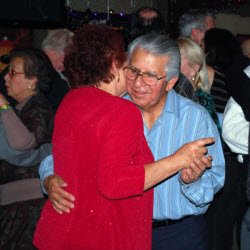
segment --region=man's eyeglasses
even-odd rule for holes
[[[23,72],[18,72],[14,70],[10,69],[8,71],[9,76],[12,77],[17,74],[26,74]]]
[[[138,76],[141,76],[143,82],[148,85],[151,86],[153,86],[157,84],[158,80],[160,80],[167,76],[166,75],[161,77],[159,77],[153,74],[144,72],[140,72],[139,70],[132,68],[128,66],[127,66],[123,68],[125,74],[125,78],[129,80],[133,80],[137,79]]]

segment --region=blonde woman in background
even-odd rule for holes
[[[189,38],[179,37],[177,41],[180,51],[181,57],[181,73],[188,79],[191,84],[200,104],[205,107],[210,114],[216,124],[218,128],[219,132],[221,132],[221,128],[217,114],[215,108],[214,100],[210,94],[210,87],[207,72],[204,52],[203,52],[202,48]]]

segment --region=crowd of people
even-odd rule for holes
[[[232,249],[235,228],[238,247],[243,250],[249,249],[250,212],[248,207],[250,184],[249,140],[250,101],[250,42],[246,40],[242,45],[230,31],[216,27],[215,15],[204,9],[191,9],[181,16],[179,22],[179,37],[175,39],[169,37],[167,28],[159,11],[151,7],[143,7],[135,12],[131,21],[129,42],[117,31],[106,25],[85,24],[75,33],[64,29],[51,31],[42,43],[41,49],[28,48],[11,51],[9,65],[0,75],[0,249],[37,249],[71,250],[79,249],[150,250],[227,250]]]

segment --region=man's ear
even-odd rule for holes
[[[199,29],[195,28],[193,28],[191,32],[191,39],[193,40],[197,43],[199,43],[198,38],[198,33]]]
[[[178,81],[178,77],[174,77],[172,78],[167,82],[166,89],[167,92],[171,90],[174,86],[177,81]]]

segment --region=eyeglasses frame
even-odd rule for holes
[[[26,74],[23,72],[18,72],[12,69],[8,69],[8,73],[10,77],[12,77],[16,75],[17,74]]]
[[[130,69],[136,71],[137,73],[136,77],[133,79],[130,79],[126,77],[126,73],[124,71],[125,75],[124,73],[125,78],[132,81],[133,80],[133,81],[137,79],[139,75],[140,76],[141,76],[143,82],[149,86],[153,86],[157,85],[158,81],[162,79],[167,76],[165,75],[161,77],[159,77],[155,75],[155,76],[157,80],[157,82],[154,84],[149,84],[144,81],[142,76],[144,75],[142,74],[147,74],[149,73],[138,71],[140,70],[133,69],[133,68],[129,66],[126,66],[122,69],[125,71],[126,69]]]

